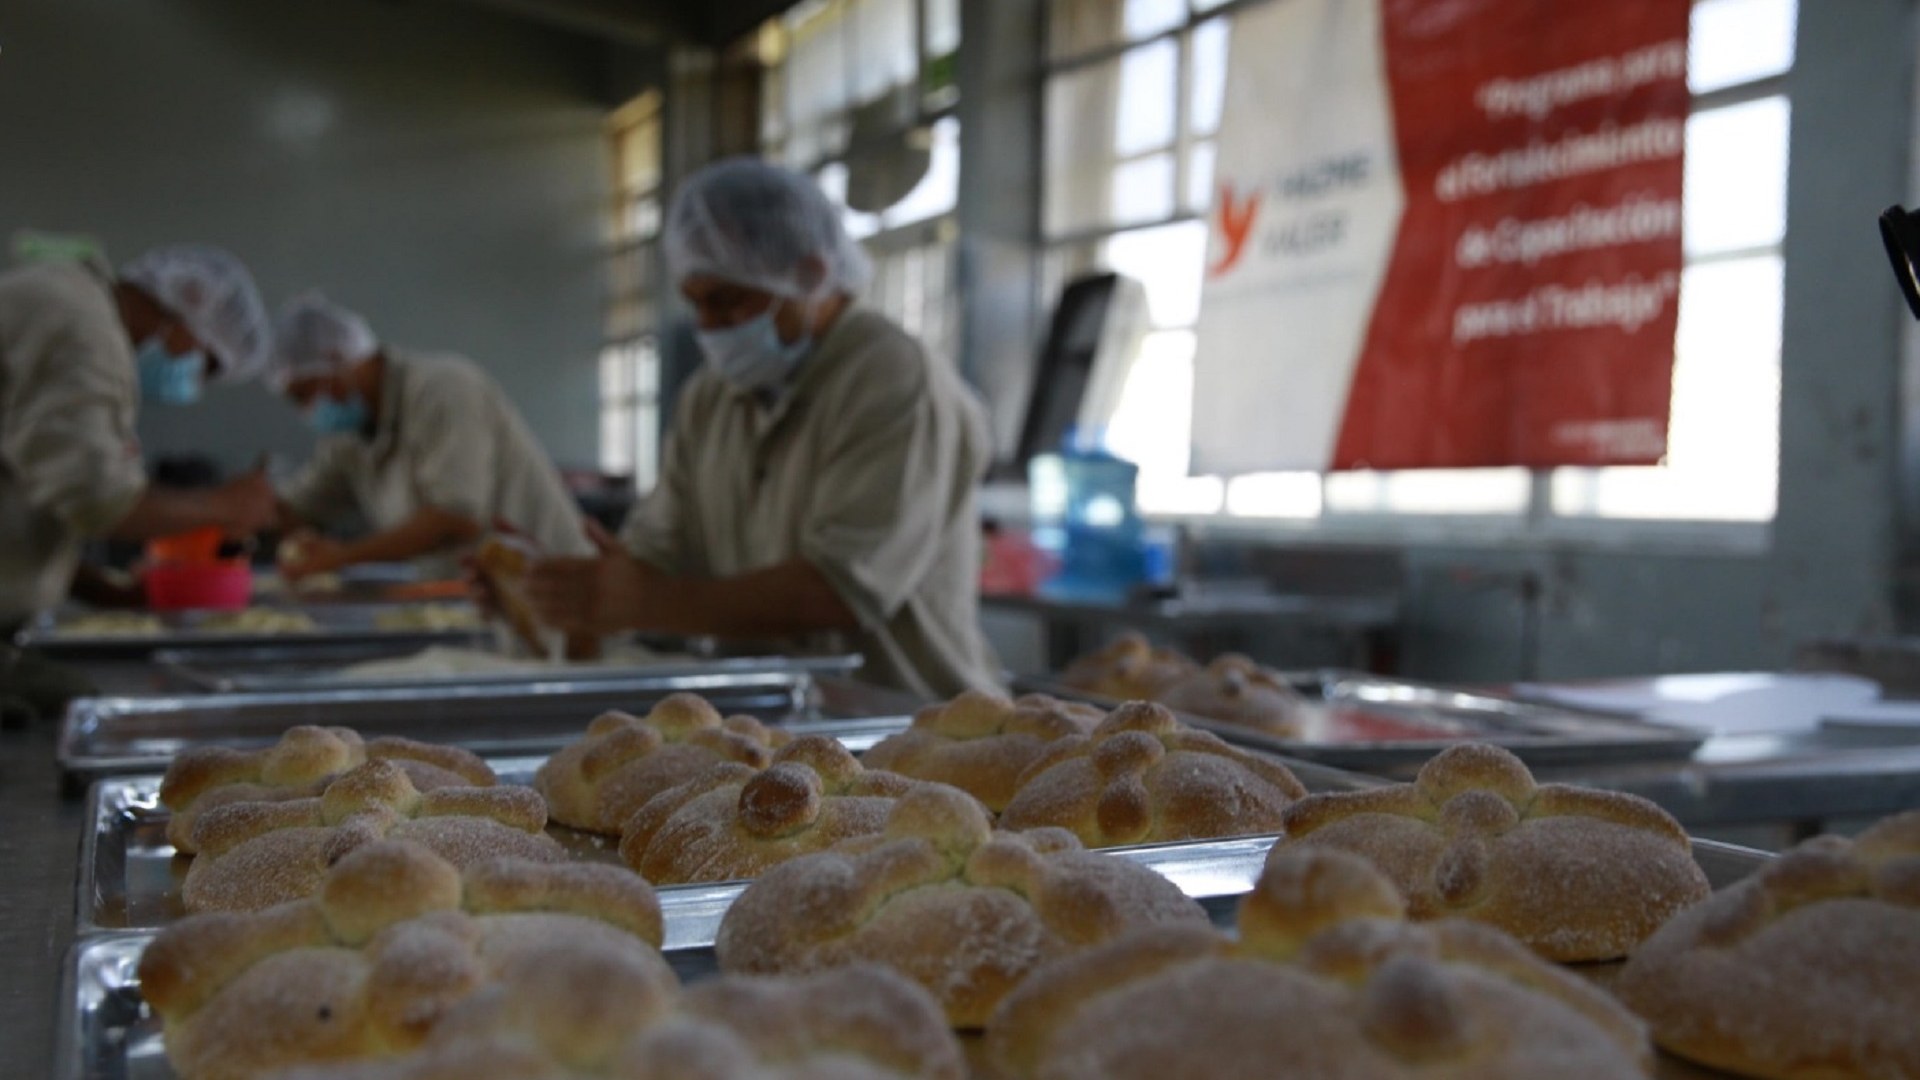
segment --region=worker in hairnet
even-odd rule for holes
[[[31,264],[0,274],[0,633],[10,631],[65,598],[74,580],[84,540],[102,537],[138,541],[214,525],[239,538],[271,525],[276,511],[271,486],[257,471],[211,490],[170,490],[147,483],[134,423],[143,399],[168,404],[191,404],[208,380],[238,381],[260,371],[268,353],[270,326],[252,278],[230,253],[203,245],[177,245],[148,251],[115,273],[99,259]],[[0,694],[39,696],[20,689],[23,657],[12,653],[0,661]]]
[[[618,545],[598,534],[599,557],[539,562],[529,576],[528,596],[545,622],[578,634],[631,629],[675,634],[798,639],[803,646],[851,645],[864,656],[863,678],[929,699],[997,685],[995,667],[978,625],[976,587],[979,557],[975,491],[991,455],[984,412],[956,372],[896,324],[854,299],[871,276],[868,261],[843,228],[841,213],[806,175],[741,158],[710,166],[685,181],[668,214],[664,240],[669,272],[695,316],[704,365],[680,393],[656,489],[630,516]]]
[[[460,554],[485,532],[499,525],[525,535],[546,552],[561,555],[591,554],[578,509],[554,466],[501,388],[474,363],[458,356],[420,354],[381,343],[363,317],[314,293],[289,302],[277,324],[274,380],[323,438],[310,465],[281,494],[281,524],[291,535],[282,550],[282,570],[293,580],[366,562],[418,561],[432,575],[457,576]],[[372,531],[345,542],[319,532],[356,519]]]

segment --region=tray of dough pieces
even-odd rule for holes
[[[236,611],[124,612],[58,612],[42,616],[15,635],[16,644],[41,651],[54,660],[85,661],[144,659],[163,649],[183,647],[233,649],[290,648],[366,644],[419,649],[438,644],[487,645],[493,638],[490,630],[467,603],[435,604],[362,604],[262,605]]]
[[[89,787],[76,888],[74,925],[79,936],[122,930],[152,930],[184,917],[180,893],[189,860],[177,857],[166,836],[169,813],[159,802],[160,774],[107,777]],[[1162,851],[1168,867],[1178,867],[1176,879],[1195,896],[1233,896],[1249,888],[1259,864],[1243,858],[1255,846],[1262,856],[1273,840],[1269,836],[1204,844],[1153,845],[1130,851]],[[791,723],[784,728],[794,734],[818,734],[833,737],[857,754],[910,724],[904,716]],[[669,921],[669,942],[677,932],[709,941],[720,916],[742,886],[735,884],[662,889],[663,900],[674,898],[687,918],[706,901],[695,902],[694,895],[702,889],[724,899],[707,924]],[[616,840],[551,824],[547,831],[578,859],[619,862]],[[1286,762],[1303,784],[1312,791],[1350,790],[1382,783],[1374,779],[1298,762]],[[489,757],[488,762],[503,785],[529,785],[545,756]]]
[[[1446,747],[1469,740],[1502,746],[1533,767],[1631,763],[1689,759],[1705,740],[1702,734],[1633,717],[1566,706],[1520,701],[1491,694],[1342,670],[1285,673],[1284,680],[1305,698],[1304,730],[1299,736],[1282,735],[1186,712],[1180,718],[1236,744],[1337,767],[1369,772],[1411,772]],[[1017,677],[1015,689],[1113,708],[1120,703],[1049,677]]]
[[[818,718],[822,698],[817,678],[811,671],[794,668],[770,672],[733,671],[720,668],[609,679],[576,680],[564,678],[506,684],[484,683],[436,687],[394,687],[173,696],[84,698],[71,702],[62,718],[56,752],[60,765],[72,777],[162,771],[181,750],[206,743],[245,749],[273,743],[289,727],[302,724],[351,726],[367,737],[394,735],[457,745],[484,755],[546,754],[579,737],[586,721],[604,710],[617,709],[642,714],[673,692],[694,692],[706,698],[724,714],[745,714],[769,721]]]
[[[173,680],[190,688],[219,693],[256,693],[395,688],[447,689],[478,685],[513,685],[526,683],[667,680],[716,675],[849,675],[863,662],[857,654],[818,656],[761,655],[698,659],[684,654],[658,653],[639,646],[617,646],[600,661],[558,662],[504,655],[492,649],[466,645],[436,644],[423,649],[411,644],[369,642],[317,647],[280,645],[244,648],[173,648],[157,651],[151,659]]]
[[[160,1023],[141,999],[137,976],[138,957],[154,934],[153,930],[112,932],[82,937],[69,952],[64,972],[54,1074],[57,1080],[172,1080],[175,1075],[165,1059]],[[1230,925],[1237,896],[1251,890],[1274,836],[1109,850],[1116,856],[1134,859],[1161,872],[1205,903],[1217,922]],[[671,887],[658,890],[666,922],[664,953],[682,978],[691,981],[716,971],[711,944],[721,916],[744,885],[727,883],[718,885]],[[1694,841],[1694,854],[1715,889],[1726,887],[1758,869],[1770,857],[1762,852],[1706,841]],[[1661,1054],[1655,1075],[1663,1080],[1689,1080],[1726,1075]],[[1603,982],[1615,964],[1576,968]]]

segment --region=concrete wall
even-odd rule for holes
[[[466,352],[498,376],[556,458],[591,463],[597,451],[595,366],[604,274],[598,255],[610,174],[601,129],[608,64],[604,46],[487,14],[476,6],[333,0],[12,0],[0,14],[0,236],[22,226],[93,234],[120,260],[156,243],[197,238],[230,246],[251,264],[271,304],[314,284],[366,313],[383,337],[401,343]],[[294,413],[257,387],[217,390],[195,408],[148,407],[141,430],[150,453],[209,452],[231,466],[266,450],[301,460],[310,442]]]

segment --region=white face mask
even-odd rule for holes
[[[697,331],[696,336],[707,365],[719,375],[741,389],[758,390],[775,388],[786,380],[811,348],[812,341],[805,335],[790,344],[781,341],[774,319],[774,307],[758,316],[730,328]]]

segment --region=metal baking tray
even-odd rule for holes
[[[76,661],[146,658],[161,650],[189,646],[205,648],[287,648],[365,643],[421,648],[435,644],[486,644],[492,640],[490,629],[462,628],[441,630],[383,629],[378,625],[380,615],[413,605],[375,604],[322,604],[306,606],[262,603],[259,609],[304,614],[319,626],[316,631],[288,633],[231,632],[205,629],[208,623],[226,613],[206,611],[152,612],[167,630],[159,634],[69,634],[61,631],[69,615],[45,614],[15,635],[16,644],[36,649],[53,659]]]
[[[166,1062],[160,1024],[141,998],[137,978],[137,961],[153,931],[103,934],[81,939],[68,954],[56,1038],[56,1080],[171,1080],[175,1075]],[[1232,909],[1234,897],[1249,890],[1264,861],[1272,836],[1202,844],[1167,845],[1114,851],[1165,872],[1193,896],[1196,889],[1209,894],[1217,922]],[[666,956],[684,980],[692,981],[714,972],[711,931],[742,886],[734,884],[661,890],[663,908],[667,913]],[[1770,857],[1758,851],[1696,840],[1693,853],[1716,890],[1726,887],[1758,869]],[[1656,1073],[1662,1080],[1689,1080],[1726,1075],[1694,1066],[1662,1053]],[[1611,965],[1575,967],[1603,981]]]
[[[1337,767],[1374,772],[1410,772],[1449,746],[1466,741],[1488,742],[1508,749],[1532,766],[1587,765],[1688,759],[1705,739],[1700,733],[1630,717],[1563,706],[1519,701],[1499,696],[1355,672],[1332,670],[1286,675],[1289,682],[1321,710],[1330,732],[1291,739],[1189,713],[1181,718],[1237,744]],[[1067,685],[1051,677],[1020,677],[1015,680],[1016,691],[1042,693],[1111,708],[1120,703]],[[1365,725],[1404,730],[1404,736],[1383,738],[1367,734]]]
[[[78,934],[161,927],[184,916],[179,892],[187,866],[165,839],[169,812],[158,803],[159,774],[105,778],[90,787],[76,885],[74,925]],[[1244,891],[1252,883],[1235,864],[1252,844],[1264,852],[1272,836],[1203,845],[1163,845],[1124,850],[1149,853],[1160,869],[1197,896]],[[836,739],[859,754],[887,736],[905,729],[911,721],[904,717],[816,720],[785,725],[794,734],[823,734]],[[1377,785],[1383,781],[1304,763],[1287,762],[1305,786],[1314,791],[1350,790]],[[610,840],[552,825],[548,831],[582,859],[618,861]],[[544,756],[488,759],[503,784],[529,785]],[[711,911],[709,934],[739,886],[707,886],[726,902]],[[669,935],[702,932],[684,923],[669,927]],[[689,915],[700,909],[690,897],[682,896]]]
[[[217,693],[250,693],[513,685],[564,679],[577,683],[680,678],[713,675],[760,675],[802,673],[814,676],[852,674],[863,662],[858,654],[800,657],[772,655],[694,660],[683,656],[616,664],[561,664],[524,670],[449,674],[420,674],[386,678],[355,677],[344,669],[366,661],[402,660],[421,651],[416,647],[397,647],[392,643],[368,643],[312,647],[278,645],[252,648],[176,648],[157,651],[152,660],[178,682],[193,688]]]
[[[68,775],[84,777],[127,772],[159,772],[183,749],[207,743],[246,747],[270,744],[288,727],[300,724],[336,724],[354,727],[364,736],[397,735],[448,743],[491,755],[549,753],[578,736],[591,717],[611,708],[643,713],[672,692],[699,692],[725,714],[743,713],[769,720],[814,718],[819,693],[814,676],[805,671],[759,674],[720,672],[588,681],[556,679],[515,684],[152,697],[83,698],[70,703],[62,719],[56,755]]]

